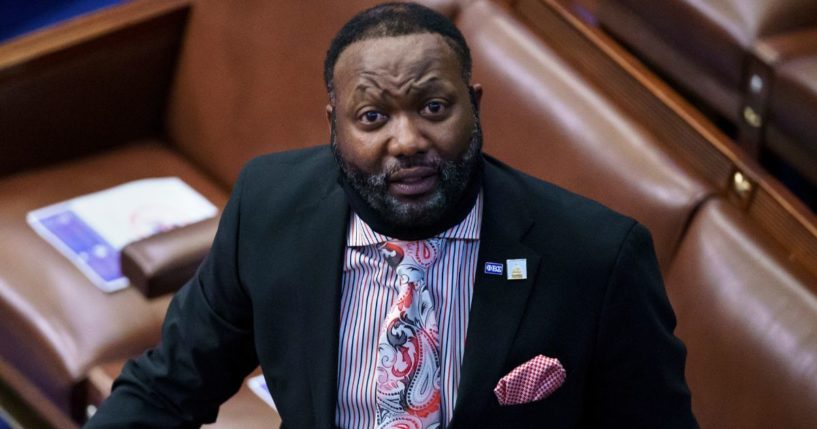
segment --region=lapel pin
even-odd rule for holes
[[[485,262],[484,273],[487,274],[501,276],[503,275],[504,268],[503,264],[495,262]]]
[[[523,280],[527,278],[527,274],[526,259],[507,259],[507,268],[508,266],[507,279],[510,280]]]

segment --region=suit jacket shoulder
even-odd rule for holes
[[[511,222],[530,222],[530,228],[526,231],[522,242],[548,257],[587,263],[597,264],[605,259],[612,262],[626,237],[637,224],[635,220],[612,210],[597,202],[540,179],[528,175],[512,168],[491,157],[486,155],[485,181],[484,190],[487,201],[494,201],[489,209],[501,214],[503,219],[515,218]]]
[[[242,200],[255,204],[260,204],[267,215],[265,221],[274,220],[275,216],[269,216],[269,209],[282,208],[294,209],[321,198],[335,189],[339,170],[329,147],[325,145],[315,147],[259,156],[248,162],[241,173],[242,194],[250,197]],[[255,207],[242,209],[243,212],[254,212]]]

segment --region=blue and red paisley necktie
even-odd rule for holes
[[[398,274],[399,295],[387,315],[380,333],[377,357],[376,382],[377,428],[425,429],[440,427],[440,356],[437,323],[431,294],[426,281],[427,270],[437,257],[440,250],[441,239],[430,239],[416,242],[390,241],[379,248],[389,264]]]

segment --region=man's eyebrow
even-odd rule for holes
[[[384,93],[383,88],[379,84],[376,79],[367,76],[365,72],[361,74],[361,77],[354,90],[355,93],[365,93],[375,89],[378,94]]]
[[[387,92],[378,86],[364,83],[358,83],[354,89],[353,96],[350,98],[350,102],[357,103],[367,100],[382,100],[387,97]]]
[[[411,83],[409,90],[410,93],[413,90],[426,91],[436,89],[442,89],[444,90],[449,89],[453,86],[436,76],[432,76],[419,82]]]
[[[431,76],[424,77],[424,78],[418,81],[412,82],[410,83],[412,87],[420,87],[431,86],[436,84],[440,81],[439,77],[435,75],[431,75]]]

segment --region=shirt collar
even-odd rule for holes
[[[468,214],[461,222],[442,232],[434,236],[434,238],[440,238],[464,240],[478,240],[480,234],[482,215],[482,209],[483,199],[482,192],[479,193],[471,210]],[[347,247],[360,247],[380,244],[394,239],[387,236],[376,232],[353,211],[351,216],[347,234]]]

